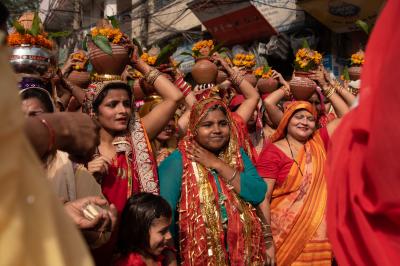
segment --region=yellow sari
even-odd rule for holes
[[[294,163],[289,172],[288,176],[283,184],[275,188],[272,194],[271,207],[271,226],[276,246],[276,255],[278,265],[331,265],[332,253],[330,244],[328,240],[326,228],[326,213],[327,193],[324,169],[324,165],[326,158],[326,153],[323,141],[318,130],[299,152],[296,160],[298,164]],[[287,109],[277,131],[272,137],[273,141],[281,139],[284,135],[285,130],[290,119],[296,110],[305,109],[315,115],[315,111],[310,103],[302,102],[294,102]]]

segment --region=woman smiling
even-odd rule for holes
[[[178,221],[178,231],[173,228],[174,235],[179,238],[181,258],[183,265],[264,265],[266,258],[266,248],[261,224],[252,205],[258,205],[263,199],[267,188],[265,182],[261,179],[244,150],[240,148],[237,131],[230,112],[222,101],[214,98],[210,98],[198,102],[192,109],[187,134],[178,146],[178,150],[172,153],[159,167],[160,188],[161,194],[169,203],[173,210],[173,226]]]
[[[324,168],[326,157],[326,149],[330,136],[340,121],[339,119],[329,123],[327,127],[316,130],[317,120],[317,111],[309,102],[301,101],[296,101],[289,104],[276,131],[271,138],[271,143],[263,150],[257,163],[257,169],[259,173],[267,182],[270,188],[266,196],[266,200],[260,206],[265,216],[267,221],[271,220],[271,227],[276,247],[277,265],[327,265],[331,265],[332,254],[330,244],[327,237],[325,216],[326,210],[326,186]]]

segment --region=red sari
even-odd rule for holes
[[[366,51],[365,64],[362,71],[360,97],[360,104],[348,114],[336,130],[332,138],[332,144],[328,150],[328,231],[335,255],[339,265],[397,265],[400,260],[400,166],[398,155],[400,148],[400,124],[396,121],[400,115],[400,91],[398,87],[398,74],[400,70],[400,51],[398,47],[400,40],[400,31],[398,20],[400,13],[400,0],[389,0],[375,26]]]

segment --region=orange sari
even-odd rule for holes
[[[331,265],[332,253],[330,244],[328,240],[326,228],[326,213],[327,193],[324,169],[324,165],[326,158],[326,152],[323,141],[318,130],[299,152],[296,160],[298,164],[294,163],[289,172],[288,176],[283,184],[275,188],[272,194],[271,207],[271,226],[276,246],[276,255],[278,265]],[[314,114],[316,113],[311,104],[304,102],[293,102],[287,109],[277,131],[272,137],[273,141],[280,139],[284,136],[287,125],[294,112],[298,110],[304,109]]]

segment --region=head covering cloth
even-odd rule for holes
[[[227,113],[227,118],[230,124],[230,138],[228,142],[218,155],[220,159],[238,171],[242,171],[244,167],[240,151],[240,145],[238,139],[238,132],[231,114],[228,108],[222,100],[215,98],[210,98],[199,101],[192,109],[187,134],[177,146],[182,155],[183,167],[181,194],[179,205],[179,230],[181,259],[184,265],[234,265],[261,265],[265,258],[265,248],[260,221],[251,205],[245,202],[222,181],[213,170],[206,168],[200,164],[190,160],[187,155],[186,148],[191,147],[196,134],[199,122],[206,117],[210,108],[218,105],[223,107]],[[220,211],[225,211],[228,222],[224,221]],[[219,179],[220,192],[215,181]],[[229,252],[225,249],[228,245]]]
[[[314,108],[312,104],[306,101],[294,101],[287,105],[287,106],[283,114],[283,116],[275,132],[271,137],[271,142],[274,142],[279,140],[285,137],[288,124],[294,113],[300,110],[305,110],[311,113],[316,120],[317,118],[317,112],[315,108]]]

